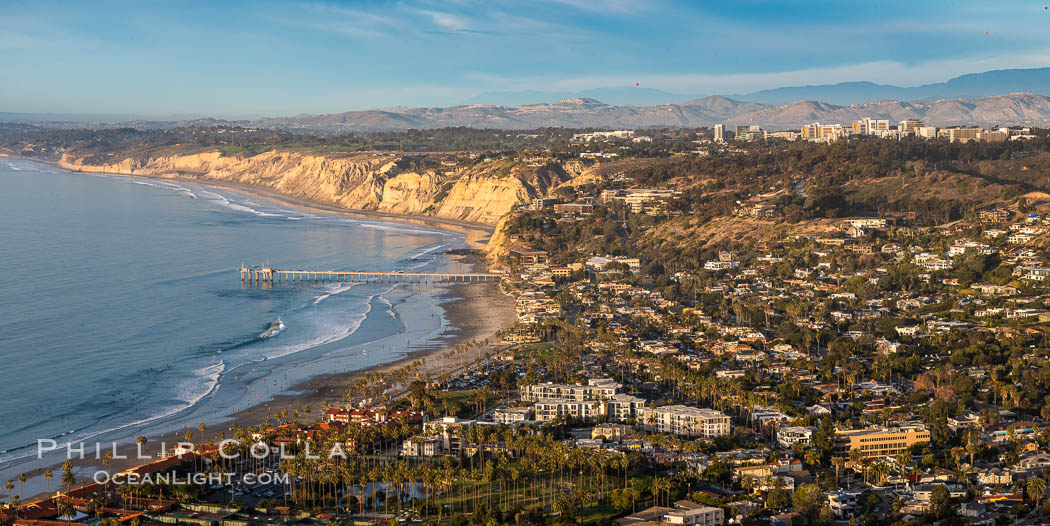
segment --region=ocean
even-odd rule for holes
[[[0,428],[0,475],[6,475],[36,451],[37,439],[68,441],[126,440],[138,435],[181,430],[224,420],[229,414],[263,402],[314,375],[351,371],[395,360],[449,330],[441,308],[442,294],[405,285],[335,283],[262,287],[241,285],[238,268],[243,264],[268,264],[276,268],[396,271],[464,271],[463,265],[449,261],[445,251],[467,246],[459,234],[405,224],[306,210],[227,190],[179,182],[68,172],[45,164],[0,157],[0,410],[6,425]],[[267,331],[279,315],[284,330]]]

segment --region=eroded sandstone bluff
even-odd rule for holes
[[[271,151],[254,155],[224,155],[218,151],[180,155],[163,155],[115,160],[65,154],[58,163],[65,168],[78,171],[222,181],[270,189],[285,195],[330,204],[349,209],[429,216],[466,221],[495,226],[501,218],[517,206],[547,194],[554,188],[578,175],[579,163],[529,164],[505,160],[485,160],[466,165],[419,170],[406,168],[412,164],[397,155],[375,154],[322,154],[282,151]]]

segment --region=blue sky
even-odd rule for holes
[[[522,0],[207,2],[177,1],[67,2],[0,0],[0,111],[74,113],[202,114],[230,117],[334,112],[389,106],[455,105],[483,92],[530,90],[561,91],[639,85],[689,95],[740,93],[781,86],[864,80],[907,86],[943,81],[960,74],[1005,68],[1050,66],[1050,0],[979,1],[913,0],[774,2],[739,0],[676,2],[668,0]]]

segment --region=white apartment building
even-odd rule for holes
[[[953,268],[954,264],[953,260],[937,259],[928,259],[922,263],[923,268],[927,270],[933,271],[944,270],[949,270]]]
[[[457,432],[457,428],[468,428],[479,424],[476,420],[461,420],[454,416],[447,416],[440,419],[427,421],[423,425],[424,435],[436,437],[439,441],[440,446],[439,451],[459,452],[462,445],[459,433]]]
[[[608,378],[589,379],[588,385],[581,385],[546,383],[520,386],[520,400],[527,402],[535,402],[547,400],[572,400],[581,401],[609,399],[619,391],[620,384]]]
[[[917,129],[916,136],[927,139],[937,139],[939,131],[938,127],[934,126],[922,126]]]
[[[846,129],[840,124],[822,124],[817,122],[812,124],[801,127],[800,137],[804,140],[815,142],[832,142],[842,138],[846,137]]]
[[[860,120],[852,122],[853,133],[860,135],[871,135],[880,136],[888,132],[889,132],[889,120],[866,118]]]
[[[616,394],[608,399],[608,407],[607,412],[611,421],[622,423],[637,419],[640,412],[645,406],[645,400],[636,396],[625,394]]]
[[[571,419],[581,421],[599,421],[603,414],[603,403],[595,400],[586,401],[549,399],[537,402],[533,407],[536,422],[551,422],[563,415]]]
[[[508,408],[498,408],[493,411],[493,423],[508,425],[528,421],[531,411],[529,408],[523,408],[512,407]]]
[[[681,405],[672,405],[655,408],[643,408],[640,412],[637,424],[647,431],[669,433],[684,436],[710,438],[729,434],[731,430],[730,418],[722,412],[711,409],[690,407]]]
[[[436,437],[414,437],[404,441],[401,452],[402,456],[417,457],[431,457],[436,455],[441,452],[441,440]]]
[[[906,119],[898,123],[898,131],[902,134],[917,134],[919,129],[925,126],[922,120],[915,119]]]

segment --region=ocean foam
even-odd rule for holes
[[[360,285],[362,283],[343,283],[345,284],[336,285],[329,288],[327,292],[316,297],[313,302],[313,305],[317,305],[332,296],[340,294],[349,290],[356,286]]]
[[[197,376],[183,380],[176,389],[176,395],[181,403],[173,407],[164,407],[159,409],[145,418],[77,436],[73,436],[83,428],[61,433],[51,438],[57,440],[62,437],[66,442],[75,443],[83,443],[100,436],[126,429],[140,426],[170,417],[193,407],[206,397],[214,392],[220,383],[226,365],[219,361],[218,363],[198,369],[194,371]],[[37,454],[34,443],[16,448],[11,455],[0,455],[0,464],[30,457]]]
[[[339,341],[353,335],[360,327],[365,320],[372,309],[371,302],[376,296],[371,296],[366,304],[367,308],[346,326],[339,325],[330,327],[329,330],[314,338],[298,344],[288,345],[275,348],[264,353],[264,359],[269,360],[279,358],[300,352],[319,346]]]
[[[410,259],[416,259],[441,248],[447,247],[447,244],[441,244],[424,250],[410,257]]]
[[[233,210],[238,211],[251,213],[261,217],[284,217],[279,214],[275,214],[261,211],[251,207],[232,202],[226,197],[218,193],[207,191],[202,191],[202,194],[210,197],[209,201]]]

